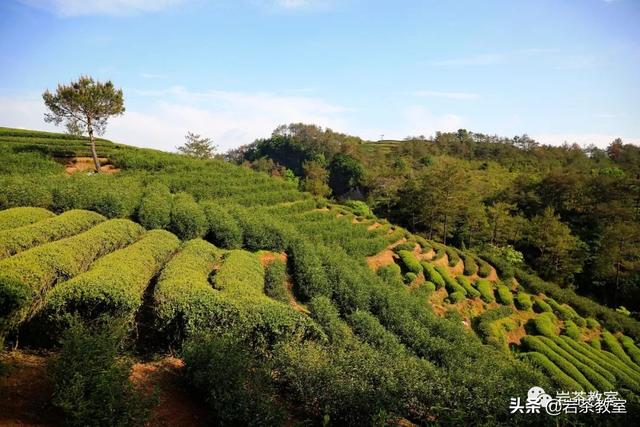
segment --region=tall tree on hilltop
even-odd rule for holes
[[[177,150],[183,154],[202,159],[212,158],[218,148],[213,144],[213,140],[191,132],[187,132],[185,136],[185,145],[177,147]]]
[[[109,117],[123,114],[125,110],[122,89],[116,89],[111,81],[103,83],[95,80],[88,76],[81,76],[78,80],[67,85],[59,84],[54,94],[47,89],[43,94],[43,100],[49,112],[45,113],[45,122],[57,125],[64,123],[69,133],[81,135],[88,134],[96,172],[100,174],[100,163],[96,151],[94,134],[101,135],[105,132]]]

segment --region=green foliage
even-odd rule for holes
[[[272,382],[270,366],[263,359],[256,357],[240,339],[229,335],[221,337],[198,336],[186,342],[182,352],[185,365],[185,375],[189,384],[202,394],[210,410],[210,421],[217,425],[226,426],[245,425],[249,426],[280,425],[283,421],[283,411],[276,397],[276,391]]]
[[[148,229],[165,229],[169,227],[171,220],[171,214],[173,199],[168,187],[162,184],[158,184],[147,188],[140,204],[137,215],[138,221],[143,226]]]
[[[511,292],[507,286],[502,285],[498,285],[497,288],[498,302],[504,305],[509,305],[513,304],[513,296]]]
[[[538,313],[542,313],[546,312],[553,313],[553,310],[551,306],[541,298],[535,298],[533,302],[533,307],[535,312]]]
[[[580,330],[578,327],[574,322],[570,320],[566,320],[564,323],[564,328],[563,333],[568,336],[575,340],[579,340],[579,339],[581,335]]]
[[[34,207],[19,207],[15,208],[12,208],[0,211],[0,231],[22,227],[28,225],[53,217],[55,215],[46,209]]]
[[[93,261],[107,254],[123,247],[136,240],[143,232],[142,227],[128,220],[117,219],[103,222],[85,232],[72,237],[45,244],[0,261],[0,315],[6,319],[2,329],[10,328],[23,320],[31,309],[33,314],[40,306],[41,298],[53,285],[86,271]]]
[[[458,291],[454,291],[449,294],[449,299],[452,304],[458,303],[464,300],[466,297],[464,293]]]
[[[99,316],[105,316],[131,321],[142,302],[144,293],[149,283],[179,246],[178,238],[165,230],[153,230],[144,234],[141,239],[129,246],[105,256],[94,262],[88,271],[56,286],[49,292],[43,312],[45,317],[54,323],[65,319],[67,314],[75,315],[87,321],[95,320]]]
[[[377,274],[382,280],[391,285],[402,285],[404,282],[400,266],[394,263],[382,266],[377,270]]]
[[[285,286],[286,286],[286,264],[282,261],[276,259],[268,264],[265,269],[265,281],[264,290],[266,295],[277,300],[285,303],[289,303],[289,296]]]
[[[558,335],[557,328],[554,322],[556,317],[551,313],[545,312],[540,314],[534,318],[530,321],[532,325],[534,330],[537,334],[546,336],[550,338],[556,337]]]
[[[37,185],[34,181],[19,175],[9,175],[0,181],[0,209],[4,209],[27,206],[48,209],[52,207],[53,202],[51,192],[41,185]]]
[[[476,261],[478,265],[478,269],[477,273],[479,277],[484,278],[488,277],[491,273],[491,266],[487,262],[482,259],[478,257],[475,257]],[[507,277],[503,275],[503,279]]]
[[[548,342],[547,337],[542,340],[553,348],[556,352],[560,354],[576,366],[596,385],[601,389],[613,389],[616,382],[616,376],[608,369],[584,353],[579,351],[567,343],[563,337],[557,337],[552,339],[552,344]],[[600,377],[599,379],[593,372],[597,373]],[[603,384],[603,379],[608,382]]]
[[[242,230],[233,216],[226,211],[225,208],[213,202],[206,202],[201,205],[207,220],[208,227],[208,231],[206,235],[207,240],[222,248],[229,249],[236,249],[241,247],[243,242]]]
[[[433,282],[427,281],[422,284],[420,287],[425,289],[427,293],[431,293],[435,292],[436,288],[436,286]]]
[[[170,222],[170,231],[183,240],[188,240],[204,236],[207,230],[207,219],[204,213],[200,207],[188,193],[177,193],[174,197],[171,209]]]
[[[154,395],[148,396],[147,392],[136,389],[129,379],[132,363],[120,356],[125,335],[127,330],[116,324],[101,328],[93,329],[76,320],[62,336],[60,353],[55,357],[49,371],[53,387],[52,404],[61,410],[65,417],[65,424],[72,426],[130,426],[143,425],[148,417],[152,406],[156,400]]]
[[[566,374],[576,381],[581,386],[576,390],[598,390],[580,371],[579,369],[561,355],[555,352],[548,344],[539,337],[531,336],[526,336],[521,339],[521,344],[525,349],[543,354]]]
[[[401,251],[406,251],[413,252],[416,246],[416,242],[409,241],[409,242],[402,243],[394,247],[393,250],[395,253],[399,253]]]
[[[632,359],[625,352],[622,346],[619,342],[614,335],[607,331],[603,331],[601,336],[604,344],[607,349],[621,360],[634,369],[640,372],[640,367],[634,363]]]
[[[532,293],[545,293],[560,303],[564,303],[569,305],[583,316],[596,318],[603,326],[612,331],[616,332],[620,331],[631,337],[635,338],[640,337],[640,323],[636,320],[623,315],[607,307],[600,305],[585,297],[580,296],[568,289],[564,289],[554,284],[542,280],[536,277],[518,270],[517,277],[520,283]]]
[[[449,294],[457,292],[461,293],[466,296],[467,292],[457,281],[450,276],[448,270],[443,267],[438,266],[434,268],[440,275],[444,281],[446,289]]]
[[[439,289],[445,286],[446,283],[438,271],[436,271],[435,267],[431,264],[425,261],[422,261],[421,264],[423,268],[424,273],[426,280],[427,280],[435,284],[436,288]]]
[[[582,389],[581,385],[557,366],[542,353],[533,351],[533,352],[520,353],[519,356],[523,359],[529,361],[534,366],[546,372],[560,390],[568,390],[577,391]]]
[[[417,276],[415,273],[411,272],[407,272],[404,276],[404,283],[406,284],[410,284],[414,282],[416,280]]]
[[[595,329],[600,327],[600,325],[597,320],[596,320],[592,318],[587,318],[586,320],[586,324],[589,329]]]
[[[397,336],[389,331],[381,325],[378,319],[369,312],[358,310],[351,314],[347,320],[355,335],[359,337],[364,342],[375,348],[390,354],[406,354],[406,348],[400,342]]]
[[[457,276],[456,279],[459,284],[463,287],[466,292],[466,295],[472,298],[479,298],[481,295],[479,291],[474,288],[466,277],[462,276]]]
[[[490,302],[494,302],[495,298],[493,290],[493,286],[491,282],[485,279],[478,279],[476,283],[476,289],[480,292],[482,300],[488,303]]]
[[[398,254],[403,265],[405,269],[417,275],[421,273],[423,269],[422,265],[415,256],[413,252],[406,250],[399,250]]]
[[[348,200],[344,202],[344,205],[350,208],[355,215],[369,219],[375,218],[375,216],[367,204],[364,202],[356,200]],[[332,184],[332,188],[336,189]]]
[[[474,320],[475,329],[482,340],[485,343],[493,346],[504,353],[508,353],[509,349],[504,330],[502,325],[499,321],[507,318],[513,314],[513,308],[506,306],[502,306],[497,308],[485,311],[478,318]]]
[[[533,304],[531,298],[530,294],[529,294],[525,292],[518,292],[516,296],[516,298],[515,302],[517,307],[521,310],[527,311],[532,309]]]
[[[601,339],[598,337],[594,337],[589,341],[589,345],[594,348],[600,350],[602,347],[601,343]]]
[[[238,320],[238,309],[232,302],[225,300],[221,294],[213,289],[208,279],[214,267],[220,260],[223,252],[207,242],[200,239],[196,239],[184,243],[181,249],[164,267],[157,281],[153,296],[155,311],[157,319],[157,328],[165,337],[168,342],[180,344],[184,338],[203,331],[214,331],[220,333],[231,328]]]
[[[313,319],[321,326],[327,337],[330,343],[334,343],[345,344],[352,336],[352,332],[348,325],[341,319],[338,310],[328,297],[322,296],[317,296],[312,299],[308,305]]]
[[[217,148],[211,139],[191,132],[187,132],[185,136],[186,141],[184,145],[177,148],[179,152],[185,155],[203,159],[207,159],[213,157]]]
[[[464,276],[472,276],[478,272],[478,265],[476,261],[473,256],[464,252],[460,252],[459,255],[463,259],[464,265]]]
[[[58,216],[53,217],[28,225],[8,230],[0,230],[0,259],[8,257],[28,249],[45,243],[74,235],[87,230],[98,223],[106,220],[103,216],[94,212],[78,210],[72,210],[64,213]]]
[[[294,281],[294,291],[297,297],[303,301],[307,301],[316,295],[329,295],[330,284],[329,284],[320,260],[316,254],[314,246],[306,240],[298,240],[292,243],[288,253],[290,257],[292,268],[292,274]]]
[[[460,261],[460,257],[458,253],[455,249],[448,246],[447,246],[445,250],[448,258],[448,265],[451,267],[455,267]]]
[[[640,349],[637,347],[632,339],[623,335],[618,338],[623,347],[626,352],[630,357],[636,365],[640,366]]]

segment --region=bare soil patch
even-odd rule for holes
[[[81,172],[91,172],[95,171],[94,161],[92,157],[75,157],[68,159],[65,165],[65,172],[69,175]],[[101,172],[107,174],[113,174],[119,172],[120,170],[111,164],[108,158],[101,157],[99,160],[101,164]]]

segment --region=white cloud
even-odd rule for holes
[[[482,54],[464,57],[456,58],[445,59],[441,60],[431,61],[431,64],[435,66],[479,66],[495,64],[503,61],[505,57],[503,54],[494,53],[490,54]]]
[[[69,17],[87,15],[127,15],[148,12],[155,12],[176,6],[185,0],[20,0],[22,3],[47,10],[63,17]]]
[[[640,137],[635,137],[607,134],[594,133],[584,134],[576,133],[572,134],[556,133],[549,133],[547,134],[543,134],[531,135],[535,140],[542,143],[552,145],[561,145],[565,142],[571,144],[576,143],[582,146],[593,144],[601,148],[608,146],[615,138],[621,138],[624,142],[639,145],[640,143]]]
[[[430,91],[417,91],[412,93],[414,96],[423,97],[430,97],[451,99],[460,100],[470,100],[477,99],[481,96],[475,93],[459,92],[452,92]]]
[[[343,131],[346,127],[342,114],[351,110],[328,102],[322,99],[302,96],[282,96],[278,94],[220,91],[191,92],[179,86],[165,90],[153,92],[136,92],[143,95],[154,97],[148,109],[128,109],[123,116],[111,119],[105,137],[121,143],[170,151],[182,144],[187,131],[195,132],[212,138],[222,151],[252,142],[256,138],[269,136],[272,130],[279,125],[294,122],[312,123]],[[0,96],[0,126],[18,127],[35,129],[56,130],[54,126],[45,124],[43,120],[45,109],[40,97],[31,93],[17,96]]]

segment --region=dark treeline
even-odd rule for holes
[[[566,144],[557,147],[540,144],[526,135],[507,138],[474,133],[462,129],[454,133],[437,133],[434,138],[409,137],[402,141],[371,142],[311,125],[293,124],[277,128],[271,136],[228,153],[228,160],[299,183],[300,187],[317,195],[341,199],[364,199],[377,214],[433,239],[485,253],[492,253],[532,269],[546,279],[595,297],[611,306],[624,306],[633,311],[640,309],[640,148],[617,139],[605,149]]]

